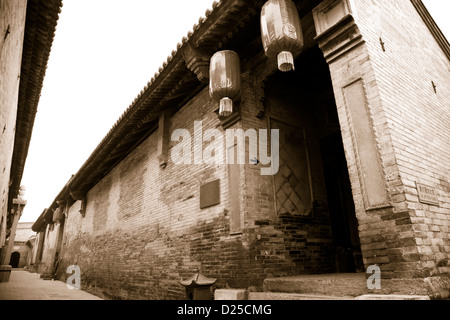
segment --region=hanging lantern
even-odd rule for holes
[[[212,56],[210,63],[210,95],[212,99],[219,103],[220,106],[219,111],[219,115],[225,117],[231,115],[233,111],[233,100],[239,99],[241,83],[240,60],[238,55],[236,52],[228,50],[224,50],[216,53]]]
[[[303,46],[303,37],[300,19],[295,4],[290,0],[269,0],[263,5],[261,13],[261,31],[264,50],[267,57],[272,58],[278,57],[278,68],[283,72],[294,70],[294,55],[298,55],[301,51]]]

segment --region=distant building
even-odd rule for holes
[[[26,201],[19,196],[19,190],[23,172],[44,77],[61,5],[61,0],[1,0],[0,6],[0,132],[0,265],[8,265],[13,244],[16,227]]]
[[[82,288],[108,299],[184,299],[185,291],[179,281],[189,278],[199,270],[205,277],[217,279],[213,288],[240,288],[253,292],[265,290],[270,278],[298,275],[326,275],[327,283],[323,288],[286,286],[290,290],[331,290],[338,273],[356,275],[360,282],[343,284],[346,294],[382,293],[417,294],[439,299],[449,295],[450,275],[450,46],[420,0],[373,1],[329,0],[294,1],[302,23],[305,47],[295,60],[295,71],[280,72],[276,60],[265,57],[261,38],[260,15],[265,0],[223,0],[213,6],[180,44],[107,134],[81,168],[68,182],[34,224],[32,229],[37,232],[38,268],[44,277],[66,280],[68,267],[79,266]],[[241,93],[230,116],[218,116],[218,103],[211,99],[208,85],[210,57],[221,50],[232,50],[240,56]],[[239,149],[239,140],[229,144],[216,144],[230,129],[241,129],[250,136],[253,131],[261,138],[279,135],[279,153],[272,151],[278,162],[268,163],[261,153],[249,158],[255,145],[265,154],[277,141],[249,140],[245,152],[245,164],[235,164],[203,161],[212,157],[233,159]],[[378,269],[382,288],[366,286],[366,271]],[[271,176],[261,174],[271,163],[276,167]]]
[[[34,223],[23,222],[19,222],[17,227],[16,232],[13,249],[11,254],[10,265],[14,268],[28,268],[32,261],[32,252],[36,236],[35,232],[33,232],[31,228]]]

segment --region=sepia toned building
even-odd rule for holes
[[[8,266],[18,221],[26,202],[20,195],[21,183],[24,167],[27,155],[45,73],[61,5],[61,0],[1,0],[0,5],[0,149],[0,262],[2,272]]]
[[[44,277],[64,280],[68,278],[67,268],[74,265],[80,267],[82,289],[108,299],[185,299],[185,288],[179,283],[197,272],[216,281],[213,289],[245,289],[248,293],[279,292],[354,297],[370,293],[416,295],[438,298],[448,297],[450,285],[450,46],[420,0],[377,1],[361,0],[293,0],[301,22],[303,44],[301,52],[295,55],[295,71],[281,72],[276,60],[265,55],[261,35],[261,10],[266,0],[223,0],[213,5],[180,43],[107,134],[81,168],[67,183],[35,223],[37,258],[35,266]],[[239,56],[240,96],[235,98],[231,115],[222,116],[217,102],[210,95],[210,59],[216,52],[230,49]],[[205,158],[230,159],[239,155],[239,139],[221,144],[232,128],[246,134],[245,163],[209,162]],[[380,268],[381,288],[370,288],[365,280],[372,274],[366,272],[370,266]],[[183,161],[175,161],[181,149]],[[258,149],[256,159],[252,151],[256,144]],[[269,164],[263,154],[272,154]],[[273,174],[262,174],[270,166]]]
[[[19,222],[17,226],[16,233],[14,241],[14,245],[12,251],[10,259],[10,265],[14,268],[29,268],[32,262],[32,253],[35,240],[35,234],[31,228],[34,223],[26,222]]]

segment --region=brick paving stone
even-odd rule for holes
[[[35,274],[24,270],[16,269],[17,270],[12,270],[9,282],[4,282],[0,283],[0,300],[104,300],[96,296],[81,290],[73,289],[69,289],[64,282],[56,280],[45,280],[41,279],[39,274]]]

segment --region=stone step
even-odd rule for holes
[[[248,300],[355,300],[355,297],[342,297],[317,295],[307,294],[286,293],[278,292],[248,292]]]
[[[288,301],[297,300],[431,300],[427,295],[410,295],[388,294],[368,294],[356,296],[335,296],[331,295],[309,294],[278,292],[254,292],[243,289],[216,289],[214,295],[214,300],[284,300]]]
[[[423,295],[403,295],[393,294],[389,295],[377,294],[369,294],[367,295],[363,295],[356,298],[356,300],[430,300],[429,296]]]
[[[336,274],[314,275],[302,275],[285,277],[269,278],[265,279],[263,286],[264,292],[279,293],[291,293],[314,296],[331,297],[343,297],[343,298],[360,296],[368,293],[366,278],[365,273],[353,273],[351,274]]]

